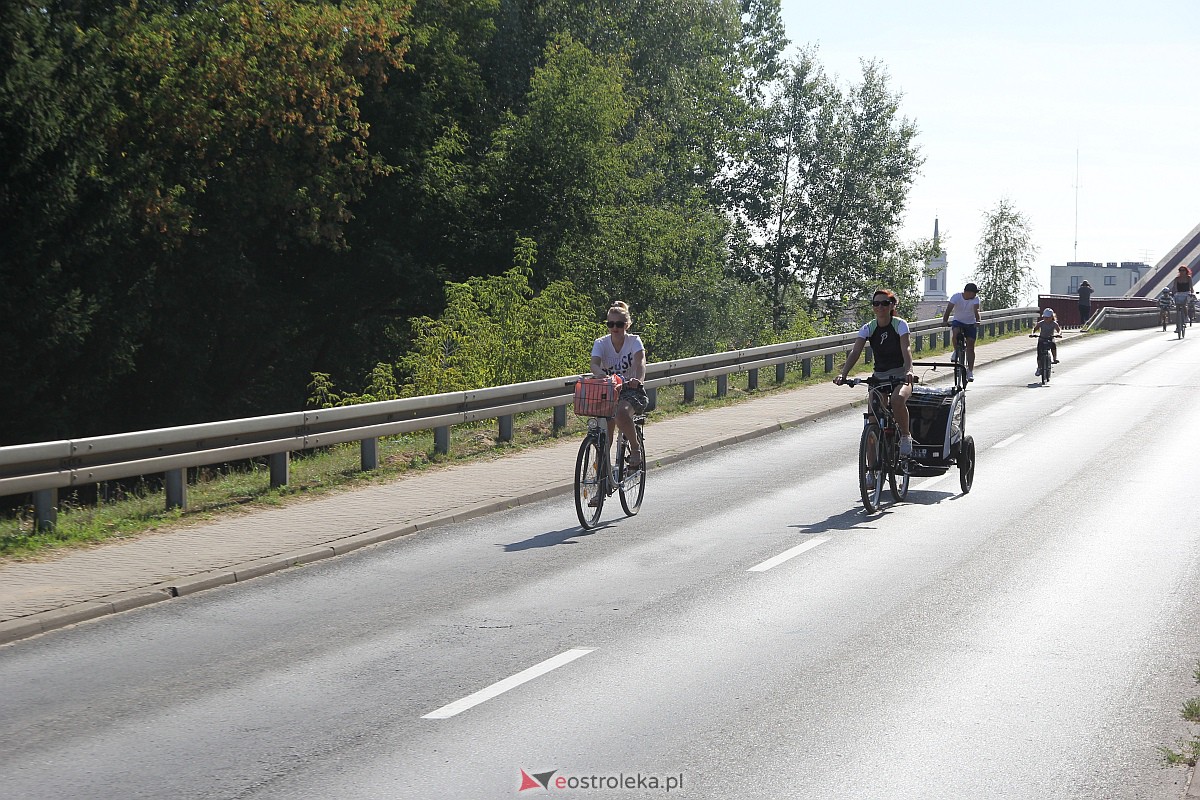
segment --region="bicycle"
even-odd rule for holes
[[[873,513],[880,509],[885,475],[894,501],[900,502],[907,498],[910,483],[909,460],[899,455],[899,432],[890,404],[890,392],[902,381],[867,378],[844,379],[842,385],[855,386],[865,382],[869,386],[868,409],[864,414],[864,427],[860,440],[858,464],[860,493],[866,513]]]
[[[1039,340],[1037,346],[1037,356],[1038,370],[1036,374],[1040,376],[1042,385],[1048,384],[1050,380],[1053,360],[1052,355],[1051,338],[1042,337],[1038,334],[1029,334],[1030,338],[1036,338]],[[1053,338],[1062,338],[1062,334],[1054,334]]]
[[[956,326],[953,344],[953,352],[951,358],[951,364],[961,364],[965,369],[967,365],[966,352],[966,339],[965,330],[961,327]],[[973,377],[968,377],[967,381],[973,381]]]
[[[579,449],[575,469],[574,492],[577,515],[582,527],[586,530],[596,527],[601,515],[605,500],[615,492],[619,494],[621,505],[627,516],[635,516],[640,509],[645,489],[647,460],[644,439],[645,414],[635,414],[634,421],[643,462],[636,470],[629,470],[627,460],[630,448],[624,434],[617,428],[615,447],[617,457],[615,476],[606,456],[608,441],[607,418],[593,416],[589,418],[588,431]]]
[[[1177,318],[1176,325],[1176,331],[1177,339],[1181,339],[1185,337],[1188,323],[1187,312],[1187,307],[1186,303],[1182,303],[1176,302],[1176,314]]]
[[[1170,317],[1170,308],[1168,305],[1160,304],[1160,321],[1162,328],[1162,332],[1166,332]]]

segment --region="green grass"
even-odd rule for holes
[[[380,439],[378,470],[362,473],[357,442],[292,455],[290,481],[287,486],[272,489],[265,459],[223,467],[207,467],[189,471],[188,510],[165,511],[165,496],[160,486],[145,481],[119,491],[114,483],[101,487],[106,499],[86,504],[67,492],[60,494],[57,524],[52,532],[35,532],[31,506],[0,519],[0,562],[38,557],[62,548],[83,547],[295,502],[337,491],[390,482],[411,474],[467,461],[499,457],[518,450],[581,436],[587,423],[568,411],[566,428],[554,435],[551,409],[519,415],[514,419],[512,443],[498,442],[496,421],[454,426],[448,455],[434,454],[433,431],[423,431]],[[758,390],[749,391],[745,372],[728,376],[727,396],[716,398],[716,380],[697,382],[694,402],[683,403],[683,386],[660,387],[653,421],[735,404],[745,400],[830,380],[845,360],[837,356],[833,373],[825,374],[823,358],[814,359],[813,376],[804,380],[799,362],[789,365],[782,383],[774,383],[774,369],[760,369]],[[946,351],[942,347],[913,354],[918,361]],[[988,338],[984,343],[1026,334],[1019,331]],[[854,373],[869,371],[870,367],[860,362]]]
[[[1200,733],[1193,732],[1190,738],[1180,738],[1176,743],[1178,750],[1160,745],[1158,749],[1164,767],[1173,767],[1178,766],[1195,767],[1200,759]],[[1182,705],[1180,716],[1184,721],[1195,724],[1200,724],[1200,697],[1187,699]],[[1193,674],[1193,680],[1200,685],[1200,662],[1197,662],[1196,668]]]

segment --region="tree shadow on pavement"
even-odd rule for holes
[[[605,523],[594,529],[585,530],[578,526],[542,533],[520,542],[502,545],[504,552],[517,552],[530,549],[548,547],[563,544],[575,544],[579,542],[572,541],[578,537],[587,536],[610,527],[612,523]]]

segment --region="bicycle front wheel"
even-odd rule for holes
[[[575,502],[578,519],[583,529],[591,529],[598,523],[605,498],[603,465],[604,455],[596,438],[589,435],[581,444],[576,462],[574,488]]]
[[[859,479],[861,496],[865,510],[872,514],[880,508],[883,488],[884,470],[880,428],[872,422],[864,428],[860,442],[859,459]]]
[[[1048,349],[1041,355],[1041,381],[1043,385],[1050,382],[1052,360]]]
[[[620,451],[618,455],[618,477],[619,495],[622,508],[628,516],[636,515],[640,509],[644,493],[648,463],[642,430],[639,426],[637,431],[642,459],[642,465],[635,470],[630,470],[627,462],[630,449],[628,444],[622,436]]]

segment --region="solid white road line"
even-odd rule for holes
[[[547,660],[463,698],[442,707],[421,717],[425,719],[445,719],[458,714],[533,679],[571,662],[593,651],[592,649],[572,649]]]
[[[807,541],[788,550],[770,559],[748,569],[748,571],[763,572],[768,570],[804,552],[828,541],[828,537],[822,537]]]
[[[1074,407],[1070,405],[1066,405],[1054,412],[1049,416],[1053,417],[1057,417],[1062,415],[1068,412],[1074,408]]]
[[[993,448],[1003,448],[1023,437],[1024,433],[1018,433],[994,445]]]

